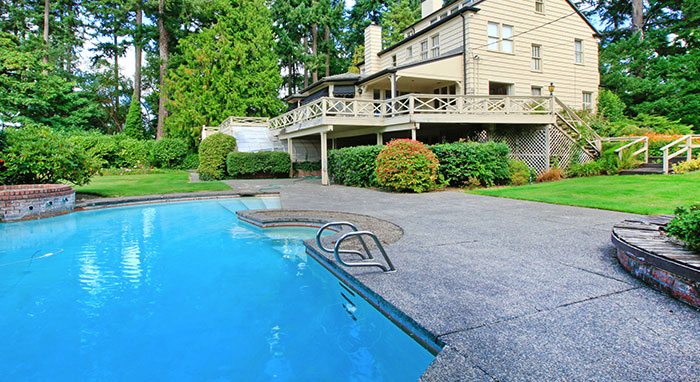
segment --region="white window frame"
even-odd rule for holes
[[[531,44],[531,70],[534,72],[542,72],[542,45],[538,44]]]
[[[583,65],[584,63],[584,57],[583,40],[581,39],[575,39],[574,44],[574,60],[576,64]]]
[[[490,51],[494,51],[511,54],[514,54],[515,50],[514,43],[514,26],[495,22],[487,22],[487,49]],[[507,28],[510,29],[510,35],[506,37],[503,30]],[[510,46],[510,50],[506,50],[506,46]],[[492,29],[496,26],[496,30]]]
[[[545,12],[545,0],[535,0],[535,13],[542,14],[546,13]]]
[[[584,91],[582,93],[582,109],[585,110],[592,110],[593,108],[593,93]]]
[[[430,37],[431,49],[431,54],[432,58],[439,57],[440,53],[440,41],[439,34],[436,34]]]
[[[428,57],[428,53],[429,49],[428,44],[428,40],[426,39],[420,42],[421,52],[421,57],[420,55],[421,60],[426,60]]]
[[[542,96],[543,87],[539,86],[531,86],[531,96]],[[535,93],[539,93],[540,94],[535,94]]]
[[[409,60],[413,58],[413,51],[412,46],[410,46],[406,48],[406,56],[407,60]]]

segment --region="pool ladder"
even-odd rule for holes
[[[331,222],[325,224],[317,230],[316,238],[316,242],[319,248],[323,251],[330,254],[334,254],[336,261],[342,265],[348,267],[379,267],[383,272],[387,273],[397,271],[387,254],[383,246],[375,234],[369,231],[359,231],[355,225],[349,222]],[[337,240],[333,250],[324,247],[321,242],[321,236],[324,230],[331,227],[342,227],[344,226],[349,227],[353,230],[344,234]],[[371,237],[379,250],[388,266],[376,261],[373,256],[363,237]],[[340,249],[342,242],[351,237],[357,237],[366,253],[356,250]],[[358,262],[347,262],[341,259],[340,254],[350,254],[359,256],[362,260]]]

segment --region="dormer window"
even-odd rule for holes
[[[436,17],[430,20],[430,24],[433,24],[438,21],[438,18]]]
[[[440,15],[440,19],[443,19],[447,17],[448,16],[448,12],[444,12],[444,13]]]
[[[459,6],[457,6],[455,7],[450,10],[450,14],[453,14],[457,12],[459,8]]]

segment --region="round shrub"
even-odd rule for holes
[[[222,179],[226,173],[226,158],[228,154],[236,149],[236,141],[234,137],[220,133],[216,133],[201,141],[199,148],[199,166],[198,171],[201,179],[206,181],[211,180]]]
[[[75,145],[65,136],[47,127],[38,125],[27,125],[17,129],[6,129],[4,148],[0,154],[0,184],[47,184],[65,181],[80,185],[87,183],[96,170],[95,162],[79,147]]]
[[[381,150],[376,160],[377,165],[376,170],[377,180],[380,186],[388,187],[397,191],[406,191],[421,192],[434,190],[437,186],[439,161],[433,153],[420,142],[408,139],[393,140]]]
[[[182,140],[174,138],[166,138],[164,139],[158,140],[153,144],[152,151],[152,163],[155,167],[164,168],[178,168],[188,153],[188,145]]]

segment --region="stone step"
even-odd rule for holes
[[[642,175],[659,174],[663,174],[663,169],[661,168],[654,168],[656,167],[648,168],[641,167],[639,168],[638,168],[626,170],[621,171],[619,175]]]

